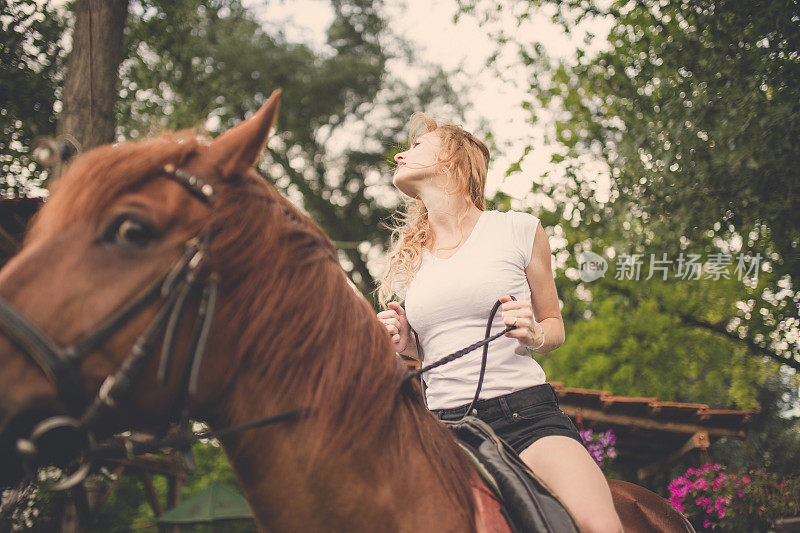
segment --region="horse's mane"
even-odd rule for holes
[[[425,409],[419,384],[410,380],[401,385],[405,369],[394,356],[387,333],[367,301],[348,284],[332,243],[320,227],[280,194],[273,186],[253,171],[214,184],[218,195],[209,221],[217,231],[208,259],[221,278],[221,302],[216,321],[240,330],[228,362],[261,388],[252,397],[281,398],[287,407],[308,406],[312,415],[300,420],[305,441],[318,443],[312,460],[338,456],[345,449],[383,450],[388,460],[384,467],[389,473],[402,472],[408,462],[407,442],[419,440],[431,466],[427,471],[438,479],[470,521],[475,514],[469,480],[473,469],[445,428]],[[72,213],[93,213],[109,205],[117,197],[160,174],[164,164],[185,165],[203,149],[203,141],[187,134],[172,134],[149,140],[96,149],[78,159],[56,188],[33,231],[51,222],[68,220]],[[232,404],[229,409],[245,411],[249,406]]]

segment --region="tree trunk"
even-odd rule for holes
[[[57,132],[59,136],[68,135],[75,139],[83,151],[114,140],[116,122],[114,112],[118,92],[119,68],[122,59],[123,35],[128,12],[128,0],[78,0],[76,4],[72,50],[69,55],[64,82],[62,99],[63,107],[58,119]]]

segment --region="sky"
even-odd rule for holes
[[[549,162],[554,149],[544,144],[545,123],[536,126],[526,123],[526,115],[519,106],[525,98],[526,70],[510,70],[511,82],[499,80],[486,65],[486,59],[497,49],[495,44],[472,16],[462,16],[456,24],[453,19],[457,11],[457,2],[453,0],[402,0],[387,2],[384,13],[393,31],[414,44],[416,58],[428,63],[438,64],[449,70],[459,70],[458,80],[470,80],[469,86],[463,96],[472,107],[462,122],[456,117],[441,117],[460,123],[468,130],[476,131],[483,122],[492,133],[501,151],[494,153],[487,180],[487,198],[500,189],[517,200],[515,208],[526,207],[525,199],[534,180],[539,180],[549,170],[553,170]],[[325,32],[334,15],[329,0],[244,0],[266,26],[279,26],[290,40],[301,40],[322,48],[325,43]],[[577,44],[582,43],[584,33],[579,30],[568,36],[542,14],[518,28],[512,13],[508,12],[501,23],[505,29],[522,40],[529,40],[533,37],[543,42],[548,53],[555,57],[569,57],[573,55]],[[505,172],[511,162],[517,160],[528,143],[535,147],[523,163],[521,172],[505,178]],[[397,76],[413,76],[401,62],[389,66]],[[599,49],[604,43],[601,38],[590,51]],[[596,27],[592,29],[599,35],[607,34]]]

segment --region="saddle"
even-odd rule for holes
[[[515,451],[510,446],[495,435],[490,426],[475,417],[468,416],[456,422],[442,421],[452,432],[466,453],[479,464],[479,469],[485,478],[488,473],[487,485],[496,495],[502,503],[509,526],[514,533],[529,533],[533,532],[554,533],[579,533],[579,529],[572,517],[560,501],[546,486],[521,460]]]

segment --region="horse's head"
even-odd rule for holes
[[[83,435],[87,430],[106,434],[124,427],[160,428],[181,409],[196,409],[218,401],[228,382],[232,362],[212,357],[200,364],[204,347],[222,354],[240,341],[226,336],[225,328],[210,328],[216,294],[240,290],[248,265],[235,261],[236,251],[259,245],[253,237],[270,231],[247,218],[279,196],[250,169],[262,150],[277,113],[279,95],[277,91],[255,115],[211,142],[179,135],[98,148],[75,161],[68,172],[54,187],[50,198],[37,215],[22,250],[0,272],[0,470],[0,486],[17,481],[23,474],[21,456],[35,457],[34,463],[66,460],[84,444],[70,443],[67,435]],[[218,304],[216,319],[247,320],[249,309],[233,310]],[[246,209],[233,200],[237,198],[262,197],[260,204]]]

